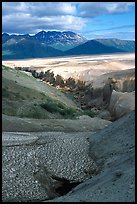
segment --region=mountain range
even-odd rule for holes
[[[34,35],[24,34],[26,35],[10,35],[6,33],[2,34],[2,60],[15,59],[36,58],[40,58],[49,57],[74,55],[99,54],[113,53],[124,52],[135,52],[135,43],[134,41],[115,39],[114,38],[108,39],[100,39],[88,40],[85,38],[73,32],[69,31],[60,32],[54,31],[42,31]]]
[[[117,39],[113,38],[109,39],[100,39],[90,40],[85,43],[82,44],[76,47],[65,52],[66,55],[74,55],[97,54],[118,53],[116,52],[134,52],[135,48],[135,46],[134,41],[124,40]]]

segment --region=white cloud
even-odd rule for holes
[[[2,31],[9,33],[20,33],[18,34],[28,33],[32,34],[37,32],[41,30],[69,30],[79,32],[85,27],[88,22],[88,17],[92,18],[99,15],[125,12],[129,12],[130,7],[134,5],[134,3],[120,2],[2,2]],[[90,21],[91,23],[91,18]]]
[[[14,33],[30,33],[32,34],[38,31],[43,30],[72,30],[74,31],[79,30],[83,28],[86,22],[86,20],[81,17],[78,17],[74,14],[76,14],[76,3],[66,2],[14,2],[3,2],[2,5],[2,28],[3,32]]]
[[[68,15],[74,15],[76,11],[76,6],[70,2],[35,2],[3,2],[2,5],[3,15],[9,15],[9,14],[17,12],[22,13],[29,13],[33,16],[45,16]]]
[[[14,33],[28,33],[32,34],[37,32],[41,30],[72,30],[76,31],[82,29],[80,28],[84,27],[86,20],[79,17],[75,17],[70,15],[54,16],[37,17],[22,13],[22,14],[17,13],[14,15],[6,15],[3,19],[2,24],[2,28],[3,32]],[[16,22],[15,20],[16,18]]]
[[[76,13],[76,7],[70,3],[61,3],[60,6],[59,6],[62,11],[67,14],[72,14],[72,15]]]
[[[135,5],[134,4],[132,1],[132,3],[126,2],[82,2],[80,3],[79,4],[79,10],[80,16],[85,17],[95,17],[99,15],[107,14],[111,14],[122,13],[129,12],[131,6]]]

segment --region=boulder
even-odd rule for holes
[[[118,92],[114,90],[113,89],[112,95],[110,101],[109,107],[108,109],[112,118],[112,120],[115,120],[121,117],[129,112],[129,111],[134,110],[135,110],[135,91],[131,92]]]

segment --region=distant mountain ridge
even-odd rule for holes
[[[113,38],[109,39],[97,39],[95,40],[107,46],[112,46],[116,48],[121,50],[128,51],[128,52],[131,51],[131,52],[134,51],[135,51],[135,42],[131,40],[121,40],[116,38]]]
[[[51,57],[58,56],[62,55],[62,51],[58,50],[46,45],[47,44],[37,42],[37,41],[30,39],[23,38],[19,40],[11,39],[5,42],[2,46],[2,56],[3,60],[10,59],[17,59],[34,58],[38,58]]]
[[[35,38],[42,42],[45,42],[50,45],[54,43],[59,43],[70,44],[74,44],[74,45],[86,42],[87,40],[87,39],[73,32],[69,31],[60,32],[54,31],[50,31],[44,32],[46,31],[42,31],[38,33],[35,36]]]
[[[124,52],[135,52],[135,41],[127,40],[122,40],[114,38],[106,39],[100,39],[88,40],[81,36],[77,34],[70,31],[59,32],[55,31],[42,31],[34,35],[24,34],[26,35],[10,35],[6,33],[2,34],[2,60],[13,59],[38,58],[51,57],[59,56],[82,55],[104,54]]]
[[[65,31],[61,32],[57,31],[50,31],[44,32],[46,31],[40,31],[40,32],[34,35],[28,35],[30,34],[22,35],[9,35],[6,33],[2,34],[2,43],[4,43],[9,40],[13,38],[17,40],[23,38],[21,37],[31,40],[33,40],[44,43],[49,46],[51,46],[57,49],[63,50],[64,51],[68,49],[72,48],[78,45],[87,41],[87,39],[73,32],[69,31]]]
[[[126,52],[134,52],[135,50],[135,42],[133,41],[123,40],[115,39],[111,38],[113,39],[102,39],[90,40],[83,44],[69,50],[65,52],[65,54],[70,55],[77,55],[94,54],[105,54],[109,53]]]

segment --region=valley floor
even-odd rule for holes
[[[121,54],[114,54],[100,55],[80,56],[59,57],[57,58],[44,58],[17,60],[2,61],[2,64],[13,68],[16,67],[32,67],[30,68],[35,69],[38,71],[45,71],[49,70],[53,71],[56,76],[58,74],[65,78],[71,77],[80,79],[81,80],[90,81],[96,78],[96,77],[109,72],[123,70],[133,68],[135,67],[135,53],[123,53]]]

